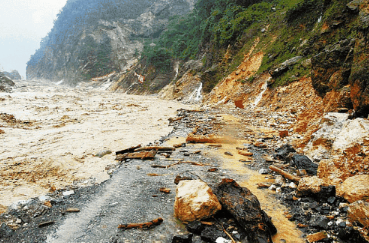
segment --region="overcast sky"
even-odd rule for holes
[[[26,63],[39,47],[41,39],[46,36],[53,26],[53,22],[56,18],[56,16],[66,3],[68,0],[0,0],[0,70],[5,71],[17,70],[25,79],[26,71]]]

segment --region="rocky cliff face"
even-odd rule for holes
[[[53,29],[41,43],[41,47],[31,58],[27,66],[27,79],[46,79],[54,81],[63,80],[72,85],[81,81],[105,75],[114,71],[123,71],[131,66],[143,47],[143,42],[157,37],[165,28],[170,18],[175,15],[182,15],[193,9],[195,0],[150,0],[128,1],[108,1],[96,0],[87,2],[79,0],[69,0],[59,15]]]

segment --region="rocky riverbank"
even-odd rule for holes
[[[76,185],[57,190],[43,197],[20,203],[1,216],[2,226],[1,233],[3,242],[19,242],[26,239],[31,242],[216,242],[245,241],[247,234],[239,224],[237,219],[223,210],[208,219],[202,219],[197,228],[195,223],[186,225],[176,219],[174,210],[176,185],[174,181],[184,174],[187,179],[200,179],[208,184],[217,195],[217,185],[224,179],[233,179],[241,186],[246,188],[258,198],[261,208],[270,217],[277,230],[277,234],[273,235],[272,242],[365,242],[366,207],[365,190],[361,199],[354,202],[345,194],[339,194],[336,186],[327,184],[317,184],[321,167],[290,145],[299,135],[291,133],[289,127],[296,122],[296,117],[286,112],[267,113],[261,109],[241,109],[226,105],[221,107],[198,110],[179,110],[176,118],[169,119],[173,132],[151,144],[142,144],[152,147],[145,150],[159,149],[155,154],[146,153],[137,157],[132,153],[142,153],[145,149],[138,148],[125,151],[117,150],[117,158],[120,162],[110,172],[111,178],[103,184],[81,188]],[[147,229],[126,229],[127,225],[146,223],[159,218],[164,220],[160,225]]]

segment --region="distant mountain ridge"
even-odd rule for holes
[[[93,0],[89,1],[75,0],[69,0],[58,15],[52,30],[42,41],[40,47],[27,63],[27,79],[47,79],[53,81],[63,80],[72,85],[76,84],[80,81],[102,76],[115,71],[121,71],[130,67],[143,47],[143,41],[156,37],[164,30],[169,20],[172,16],[185,14],[193,9],[196,0],[138,0],[134,1],[120,0]]]

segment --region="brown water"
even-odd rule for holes
[[[243,147],[243,143],[250,143],[250,141],[235,139],[228,139],[227,143],[222,143],[222,147],[216,150],[212,150],[209,155],[221,158],[222,164],[222,169],[231,171],[236,174],[240,175],[245,180],[237,181],[240,185],[248,188],[258,199],[260,201],[261,207],[271,218],[278,231],[278,233],[272,238],[275,243],[283,242],[284,239],[288,243],[304,243],[305,241],[302,237],[302,232],[296,227],[295,223],[288,220],[284,214],[289,210],[283,205],[273,196],[271,191],[266,189],[258,189],[256,184],[266,182],[272,182],[263,175],[260,174],[256,171],[251,170],[246,167],[243,162],[239,162],[240,160],[253,159],[238,154],[236,147]],[[237,127],[242,126],[239,119],[230,115],[223,115],[223,119],[228,126],[223,129],[224,136],[233,137],[237,132]],[[271,132],[269,128],[265,128],[259,127],[258,129]],[[223,153],[229,152],[234,156],[228,156]],[[254,128],[248,127],[248,129],[256,129]]]
[[[0,93],[0,112],[15,116],[0,115],[0,129],[5,132],[0,135],[1,142],[0,153],[0,209],[20,200],[26,200],[36,196],[43,195],[49,191],[65,187],[72,184],[87,185],[104,181],[109,178],[108,171],[116,165],[114,153],[108,154],[101,158],[95,156],[98,152],[107,151],[114,152],[131,146],[153,142],[170,132],[172,128],[168,127],[168,118],[175,116],[177,108],[194,108],[176,102],[160,100],[154,97],[128,95],[96,89],[86,88],[74,89],[42,82],[30,82],[22,81],[13,93]]]

